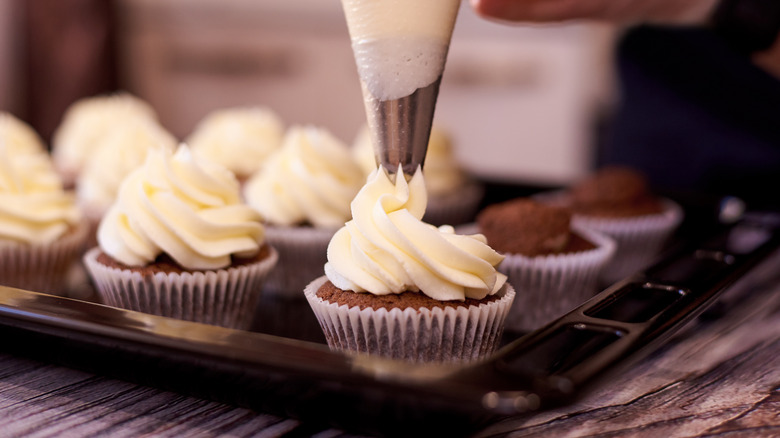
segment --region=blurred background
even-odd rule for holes
[[[340,2],[315,0],[0,0],[0,110],[9,111],[32,125],[48,143],[66,108],[79,98],[125,89],[149,102],[159,114],[162,124],[180,139],[186,137],[202,117],[215,108],[260,104],[276,111],[287,124],[312,124],[323,126],[349,144],[365,122],[359,84]],[[615,97],[612,64],[615,30],[603,25],[579,24],[550,27],[521,27],[500,25],[479,19],[464,1],[453,37],[436,112],[436,123],[451,133],[458,158],[470,173],[484,180],[536,186],[564,185],[588,173],[598,156],[600,127],[607,119]]]

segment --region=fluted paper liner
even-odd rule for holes
[[[276,263],[278,256],[272,246],[268,256],[259,262],[211,271],[201,271],[177,273],[154,273],[144,274],[126,269],[107,266],[96,261],[101,249],[95,247],[84,255],[84,262],[95,284],[98,294],[104,303],[108,305],[163,316],[232,328],[246,329],[250,326],[263,281]]]
[[[302,292],[308,283],[322,275],[327,258],[327,248],[331,239],[337,230],[336,228],[297,227],[287,227],[266,225],[266,241],[278,251],[279,260],[276,266],[268,276],[265,285],[266,292],[282,295],[302,297]]]
[[[615,253],[615,242],[602,234],[572,224],[572,230],[587,240],[596,245],[596,248],[579,252],[531,257],[517,254],[506,254],[504,259],[497,269],[508,276],[508,280],[516,290],[516,298],[506,322],[507,330],[522,331],[531,331],[563,315],[592,297],[597,291],[597,281],[599,274]]]
[[[73,261],[78,259],[82,252],[89,232],[89,226],[85,220],[51,244],[28,244],[17,242],[0,242],[0,284],[7,286],[39,292],[61,295],[67,293],[67,275]]]
[[[572,223],[582,227],[599,232],[612,238],[617,246],[615,255],[609,263],[605,266],[599,279],[602,284],[606,285],[611,284],[649,266],[659,254],[667,240],[683,219],[683,210],[679,205],[668,199],[663,199],[664,211],[658,214],[647,215],[630,218],[611,218],[591,217],[577,214],[573,216]]]
[[[475,215],[479,205],[484,195],[484,186],[476,182],[470,182],[449,194],[442,196],[429,195],[426,210],[423,221],[437,226],[446,224],[451,225],[457,225],[472,221]]]
[[[334,350],[373,354],[389,358],[420,362],[470,362],[489,356],[499,345],[505,320],[515,296],[514,289],[508,283],[498,292],[500,299],[482,304],[456,308],[380,309],[353,307],[328,302],[316,296],[318,289],[327,281],[327,277],[321,276],[305,287],[304,293],[318,320],[330,348]]]

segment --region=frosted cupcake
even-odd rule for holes
[[[265,218],[268,242],[278,250],[280,259],[277,267],[268,278],[267,287],[269,291],[299,295],[307,283],[321,275],[323,266],[326,261],[326,248],[335,231],[350,218],[349,204],[364,182],[363,174],[350,155],[348,147],[324,129],[309,126],[291,128],[286,135],[281,149],[269,159],[267,164],[245,184],[244,195],[247,203],[258,211]]]
[[[19,144],[13,145],[9,142],[0,141],[0,284],[40,292],[59,294],[66,293],[65,278],[72,262],[80,256],[87,234],[87,227],[76,205],[73,194],[65,191],[48,155],[42,152],[19,152]]]
[[[156,121],[156,115],[152,107],[142,100],[129,94],[122,93],[109,95],[85,98],[76,102],[68,108],[64,115],[62,122],[54,133],[52,143],[52,154],[56,168],[61,175],[66,187],[73,187],[78,177],[104,137],[116,129],[132,120],[143,119]]]
[[[6,153],[13,155],[19,154],[40,153],[45,153],[46,149],[41,139],[34,129],[22,121],[11,114],[6,112],[0,112],[0,143],[4,144]]]
[[[226,167],[234,173],[240,181],[244,181],[261,168],[270,155],[280,148],[284,134],[284,127],[280,118],[271,109],[260,107],[237,107],[214,111],[201,120],[187,141],[193,153]]]
[[[563,198],[563,202],[571,207],[574,212],[573,223],[579,226],[605,234],[615,240],[617,247],[615,256],[602,272],[601,281],[606,285],[622,279],[648,266],[659,254],[665,243],[683,219],[683,212],[679,205],[668,199],[661,198],[651,193],[643,175],[632,169],[624,167],[612,166],[603,168],[570,188]]]
[[[464,362],[478,360],[491,354],[500,342],[504,321],[515,294],[505,277],[494,268],[503,258],[488,246],[481,235],[457,235],[450,225],[438,228],[422,221],[427,201],[424,179],[419,169],[409,182],[398,176],[394,184],[383,168],[372,174],[351,205],[353,218],[335,234],[329,245],[325,275],[310,283],[304,292],[325,334],[329,347],[335,350],[363,353],[418,362]]]
[[[87,252],[84,261],[101,298],[106,304],[158,315],[229,327],[246,328],[250,325],[264,278],[276,263],[277,255],[273,248],[265,243],[261,217],[252,209],[241,203],[238,183],[233,174],[223,167],[195,159],[186,146],[182,146],[173,154],[163,149],[150,149],[143,165],[130,173],[122,183],[116,201],[103,218],[98,229],[98,247]]]
[[[131,119],[108,132],[97,142],[94,153],[88,161],[83,171],[78,178],[76,188],[77,200],[92,228],[90,247],[95,245],[95,231],[100,220],[115,200],[121,183],[128,174],[144,163],[148,150],[155,148],[162,148],[172,152],[177,146],[175,138],[156,122],[150,119]]]
[[[429,223],[437,225],[449,224],[456,225],[472,221],[484,193],[484,187],[469,177],[457,161],[454,153],[453,146],[450,136],[438,126],[434,125],[431,131],[423,172],[428,193],[428,204],[424,220]],[[353,145],[353,155],[363,170],[365,175],[369,175],[377,166],[374,150],[367,128],[363,127]]]
[[[507,275],[517,294],[514,305],[506,324],[508,329],[519,331],[531,331],[561,316],[593,296],[597,289],[597,277],[616,251],[614,242],[602,234],[573,225],[571,212],[567,208],[545,205],[526,198],[520,198],[489,206],[477,215],[478,230],[486,236],[488,243],[506,257],[498,269]]]

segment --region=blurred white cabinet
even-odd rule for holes
[[[150,101],[160,113],[163,123],[181,139],[188,134],[201,117],[213,108],[238,105],[267,105],[279,113],[288,124],[312,123],[326,127],[350,144],[365,119],[357,76],[340,1],[305,0],[121,0],[121,65],[125,87]],[[592,26],[576,25],[548,28],[508,27],[479,19],[464,1],[454,34],[437,107],[436,121],[452,133],[460,159],[472,172],[484,178],[505,181],[550,184],[566,182],[583,174],[591,163],[593,114],[608,96],[610,31]]]

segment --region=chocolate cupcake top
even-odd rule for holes
[[[238,181],[232,173],[222,166],[196,159],[183,144],[175,153],[162,149],[150,149],[143,165],[129,174],[120,187],[117,199],[99,225],[97,239],[102,250],[126,266],[141,266],[154,262],[163,252],[188,271],[218,269],[232,265],[231,256],[250,257],[259,252],[264,240],[264,231],[259,214],[241,202]]]
[[[287,132],[281,149],[270,158],[267,164],[248,181],[244,189],[244,195],[249,205],[258,210],[271,225],[290,226],[310,224],[316,227],[334,229],[343,225],[350,217],[350,202],[360,189],[365,180],[360,168],[352,158],[346,145],[327,131],[313,126],[295,126]]]
[[[477,220],[480,230],[487,238],[488,243],[497,250],[504,253],[525,255],[530,257],[561,252],[566,248],[570,240],[570,234],[571,211],[567,208],[542,204],[528,198],[518,198],[506,202],[490,205],[478,214]]]
[[[81,214],[77,207],[72,193],[63,190],[62,181],[54,169],[49,157],[45,152],[14,153],[10,145],[0,140],[0,240],[18,242],[28,244],[50,244],[78,225],[81,219]]]
[[[575,213],[592,216],[613,217],[628,217],[659,213],[663,211],[663,207],[659,199],[649,191],[646,180],[642,174],[630,168],[617,166],[611,166],[603,168],[574,186],[570,190],[571,206]]]
[[[502,256],[488,246],[483,235],[457,235],[449,225],[437,228],[422,221],[427,201],[424,179],[420,170],[407,182],[400,169],[394,183],[383,168],[376,169],[350,205],[353,218],[333,236],[328,248],[328,262],[324,268],[329,280],[340,289],[358,292],[368,292],[376,295],[397,294],[407,291],[420,292],[436,300],[463,300],[467,298],[482,299],[497,292],[506,281],[506,277],[494,268],[503,260]]]

